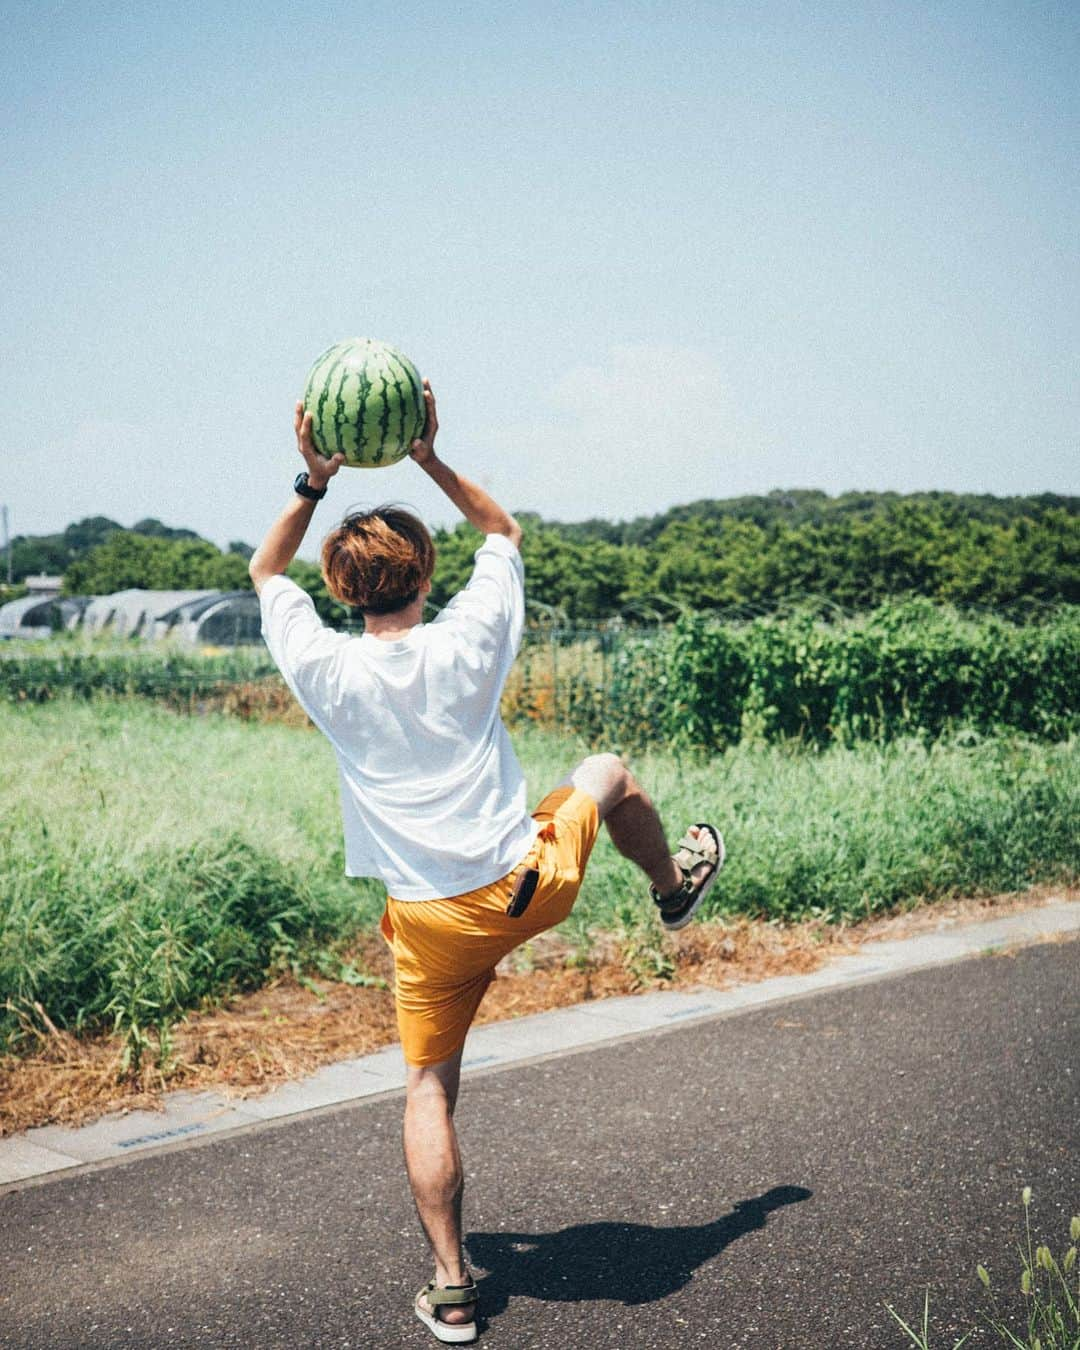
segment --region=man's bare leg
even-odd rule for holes
[[[463,1173],[453,1120],[460,1079],[461,1051],[453,1058],[431,1067],[408,1067],[404,1136],[406,1163],[418,1214],[434,1255],[438,1285],[465,1285],[470,1277],[463,1253],[461,1213]],[[671,856],[663,825],[649,797],[620,759],[611,753],[587,757],[565,781],[591,795],[617,849],[644,871],[660,895],[669,895],[683,882],[682,872]],[[476,1314],[474,1304],[446,1307],[440,1316],[449,1324],[470,1323]],[[695,880],[709,871],[708,864],[694,869]]]
[[[470,1278],[463,1253],[461,1211],[464,1178],[453,1119],[460,1078],[461,1050],[452,1058],[430,1067],[408,1066],[406,1103],[404,1121],[404,1148],[409,1180],[420,1220],[434,1254],[437,1286],[468,1284]],[[443,1307],[439,1317],[449,1325],[474,1321],[475,1304]]]
[[[672,857],[661,820],[651,800],[629,770],[616,755],[604,753],[588,757],[577,766],[565,781],[589,794],[596,801],[600,818],[606,826],[616,849],[645,872],[660,896],[668,896],[681,885],[684,876]],[[709,864],[701,864],[692,872],[695,882],[708,873]],[[697,830],[691,826],[691,833],[696,836]]]

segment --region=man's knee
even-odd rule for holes
[[[452,1105],[457,1095],[460,1079],[461,1050],[454,1055],[437,1064],[423,1066],[407,1065],[406,1076],[406,1099],[411,1102],[430,1103],[447,1102]]]
[[[606,752],[589,756],[578,765],[570,776],[570,781],[573,786],[589,794],[596,802],[601,819],[636,788],[636,783],[626,766],[616,754]]]

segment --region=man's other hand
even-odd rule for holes
[[[435,399],[429,380],[425,378],[423,384],[426,417],[423,435],[411,443],[410,455],[418,464],[423,465],[434,458],[434,442],[438,427]]]
[[[305,412],[302,400],[297,400],[294,411],[294,429],[297,441],[297,447],[307,467],[309,485],[316,490],[322,490],[345,461],[344,455],[339,453],[328,459],[319,453],[314,444],[311,431],[312,425],[312,416],[310,412]]]

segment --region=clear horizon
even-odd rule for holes
[[[695,500],[786,490],[1080,494],[1080,189],[1075,158],[1080,109],[1080,15],[1072,8],[963,3],[913,12],[844,4],[821,14],[795,3],[596,6],[479,4],[454,15],[434,3],[405,3],[387,29],[382,11],[363,4],[347,17],[276,1],[138,11],[119,5],[8,8],[2,106],[9,133],[2,211],[6,301],[0,332],[9,431],[0,483],[14,535],[49,534],[91,514],[128,524],[150,516],[214,540],[257,542],[282,505],[297,467],[290,411],[311,359],[333,341],[357,333],[393,340],[431,377],[440,406],[440,454],[513,508],[560,520],[631,519]],[[357,501],[405,500],[438,525],[455,516],[413,464],[340,476],[314,527]]]

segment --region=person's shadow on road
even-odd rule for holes
[[[614,1300],[633,1306],[664,1298],[686,1285],[696,1269],[746,1233],[763,1228],[771,1211],[809,1198],[813,1193],[804,1187],[788,1185],[773,1188],[759,1197],[737,1202],[732,1212],[707,1224],[667,1227],[628,1223],[601,1222],[571,1226],[551,1233],[473,1232],[465,1239],[469,1257],[476,1266],[491,1272],[478,1281],[485,1319],[503,1312],[512,1296],[559,1301]]]

